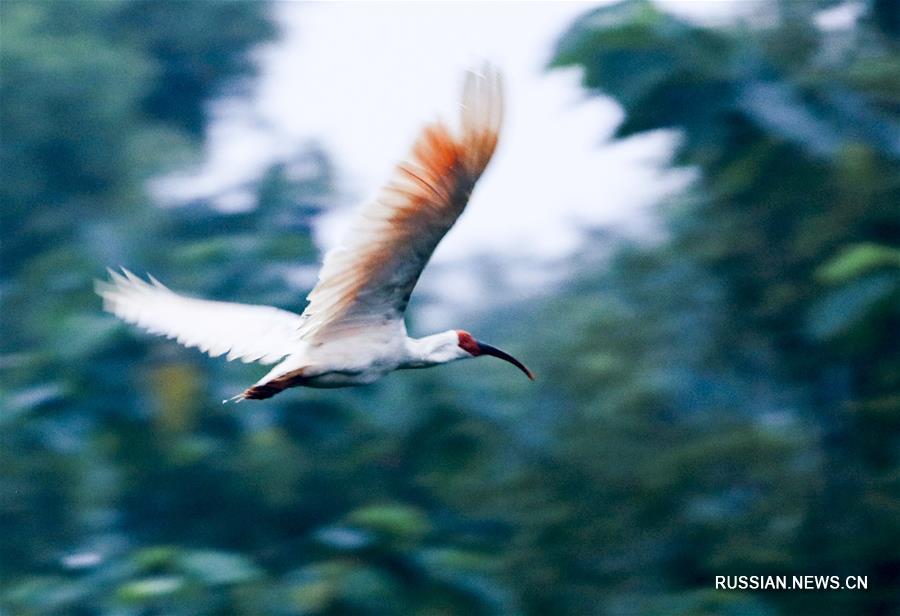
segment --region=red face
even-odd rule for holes
[[[482,354],[478,343],[471,334],[463,330],[457,330],[458,340],[458,345],[473,356],[478,356]]]
[[[512,364],[518,368],[532,380],[534,380],[534,375],[526,366],[507,353],[495,347],[477,341],[468,332],[461,330],[457,330],[458,340],[459,347],[475,357],[487,355],[499,358]]]

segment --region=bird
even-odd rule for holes
[[[291,387],[335,388],[370,384],[395,370],[424,368],[487,355],[509,362],[534,381],[534,374],[520,361],[504,351],[475,339],[468,331],[455,329],[419,338],[409,337],[404,315],[415,285],[436,247],[463,212],[475,186],[496,150],[503,116],[503,91],[500,72],[488,63],[480,70],[468,70],[464,77],[458,121],[452,126],[438,120],[428,123],[419,132],[406,158],[398,163],[377,196],[360,207],[340,243],[327,253],[302,315],[275,307],[199,299],[176,293],[148,274],[148,281],[121,267],[119,272],[108,269],[109,279],[94,283],[106,311],[153,334],[162,335],[187,347],[195,347],[211,356],[275,366],[256,383],[227,401],[265,400]]]

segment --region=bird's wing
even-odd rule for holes
[[[454,131],[438,122],[425,126],[405,162],[400,163],[375,200],[366,204],[356,216],[341,245],[327,253],[317,284],[308,297],[309,303],[303,314],[301,336],[312,342],[320,342],[401,320],[414,286],[437,245],[465,208],[474,186],[491,158],[497,144],[502,115],[502,96],[500,76],[496,70],[488,67],[480,74],[469,72],[464,83],[459,130]]]
[[[103,298],[105,310],[154,334],[163,335],[187,347],[196,347],[214,357],[226,354],[229,361],[240,358],[245,362],[274,363],[297,349],[300,315],[272,307],[205,300],[186,297],[173,292],[151,277],[150,284],[123,269],[124,277],[110,270],[111,282],[96,281],[96,291]]]

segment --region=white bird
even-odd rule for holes
[[[466,330],[451,330],[418,339],[408,337],[403,315],[416,282],[437,245],[463,211],[473,189],[496,149],[502,115],[502,93],[499,73],[488,65],[481,73],[468,72],[464,84],[459,125],[454,131],[438,121],[423,127],[406,161],[399,164],[376,198],[362,207],[342,243],[328,253],[302,316],[273,307],[194,299],[174,293],[151,276],[148,283],[123,268],[121,275],[110,270],[110,282],[97,281],[97,293],[103,298],[105,310],[154,334],[161,334],[216,357],[277,365],[258,382],[231,400],[266,399],[290,387],[345,387],[371,383],[393,370],[428,367],[487,354],[512,363],[533,380],[531,371],[511,355],[474,339]]]

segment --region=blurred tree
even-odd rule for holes
[[[658,512],[672,533],[652,560],[664,565],[657,582],[672,592],[710,588],[714,575],[828,572],[870,575],[871,593],[833,596],[782,594],[765,598],[791,613],[828,611],[884,613],[897,608],[900,561],[890,546],[900,544],[897,520],[900,426],[900,313],[900,209],[900,110],[896,103],[896,4],[873,2],[858,22],[833,31],[816,27],[816,15],[830,3],[765,2],[765,22],[728,29],[693,26],[640,0],[600,8],[581,18],[561,40],[553,66],[580,65],[586,88],[615,96],[627,114],[616,133],[621,139],[648,130],[675,129],[680,134],[674,162],[699,169],[699,177],[687,193],[664,209],[669,235],[663,246],[620,253],[603,279],[607,286],[589,311],[588,348],[575,348],[599,389],[582,384],[586,396],[597,395],[595,415],[644,435],[653,451],[651,469],[632,468],[625,474],[633,481],[662,487],[660,494],[674,500]],[[592,444],[602,478],[589,493],[603,490],[615,450],[606,439]],[[691,475],[683,488],[671,474],[681,465],[667,460],[665,443],[653,442],[671,432],[672,453]],[[623,441],[615,460],[635,457],[634,437]],[[649,513],[641,532],[654,537],[660,518]],[[575,419],[572,436],[591,434],[583,419]],[[649,412],[666,426],[647,425]]]
[[[188,1],[151,2],[27,2],[12,0],[2,5],[4,40],[2,52],[4,137],[2,151],[3,270],[13,273],[31,255],[60,244],[58,236],[68,234],[84,216],[107,216],[142,202],[141,183],[152,175],[184,161],[184,151],[202,132],[207,120],[205,109],[211,97],[225,93],[253,71],[247,50],[272,37],[275,31],[262,3],[228,2],[210,6]]]

